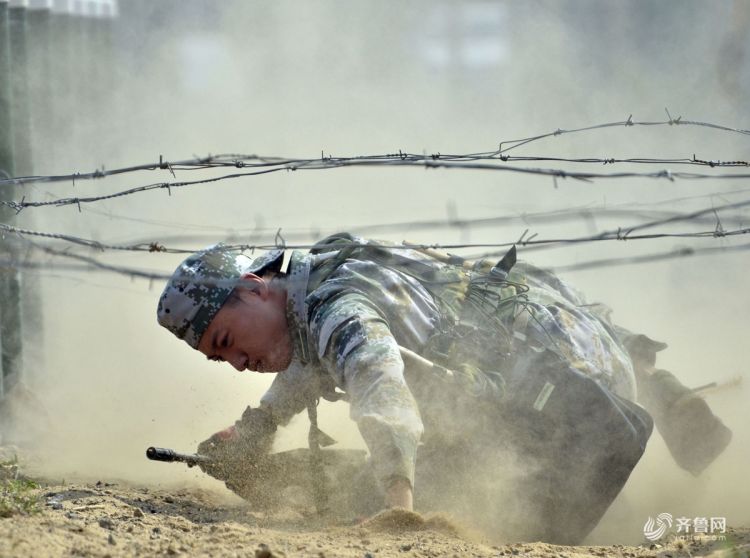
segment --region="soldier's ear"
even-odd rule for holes
[[[235,288],[240,290],[240,292],[245,291],[251,294],[256,294],[263,298],[267,297],[269,289],[268,284],[264,278],[252,273],[245,273],[240,277],[240,281]]]

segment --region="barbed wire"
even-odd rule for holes
[[[581,271],[585,271],[604,268],[617,267],[621,266],[662,262],[669,260],[695,256],[709,255],[724,252],[746,251],[750,250],[750,244],[744,244],[736,246],[708,247],[699,248],[687,247],[677,248],[670,251],[640,255],[638,256],[615,258],[609,258],[579,262],[574,264],[555,266],[549,268],[558,273]]]
[[[435,249],[496,248],[520,245],[527,251],[537,247],[609,240],[635,240],[665,238],[726,238],[750,233],[750,228],[724,230],[717,225],[716,230],[686,233],[657,233],[634,235],[624,235],[619,229],[616,236],[612,236],[606,231],[595,236],[563,239],[534,239],[533,236],[526,238],[526,230],[517,241],[502,243],[442,244],[418,244],[405,242],[401,245],[383,245],[375,243],[370,245],[390,249]],[[137,278],[153,281],[158,280],[164,281],[170,278],[172,274],[106,263],[95,258],[49,247],[19,236],[18,238],[28,246],[48,255],[74,261],[77,265],[60,266],[55,263],[41,263],[32,261],[28,255],[22,259],[6,260],[1,264],[5,267],[18,270],[31,269],[60,269],[84,271],[97,270]],[[595,260],[554,268],[560,271],[574,271],[599,268],[609,265],[622,265],[653,262],[682,257],[715,253],[725,250],[734,251],[747,249],[750,245],[743,245],[739,247],[724,246],[713,248],[683,248],[664,253],[650,254],[627,258],[613,258],[602,260]],[[241,251],[252,249],[266,249],[282,247],[278,241],[275,245],[255,246],[238,245],[225,247],[224,250]],[[496,256],[495,252],[485,252],[477,256],[470,256],[471,259]],[[312,247],[313,245],[284,246],[291,249],[303,249]],[[50,238],[49,232],[39,236]],[[79,242],[74,244],[85,245]]]
[[[528,235],[528,228],[517,240],[501,243],[417,244],[412,243],[408,245],[417,248],[446,249],[491,248],[501,248],[513,245],[530,246],[540,246],[574,244],[612,240],[640,240],[662,238],[718,238],[747,234],[749,228],[741,227],[725,230],[719,215],[723,211],[740,209],[750,205],[750,200],[739,201],[685,213],[670,214],[640,224],[606,230],[592,235],[577,237],[544,239],[536,238],[537,234]],[[65,242],[99,251],[120,251],[183,254],[197,252],[197,248],[184,248],[168,247],[161,243],[153,241],[130,244],[111,244],[67,234],[46,232],[16,227],[8,224],[0,223],[0,231],[22,237],[30,236]],[[669,232],[644,234],[635,234],[639,231],[680,222],[701,220],[707,216],[713,216],[715,225],[712,230],[704,231]],[[275,242],[271,243],[259,243],[253,244],[243,243],[226,245],[225,250],[244,251],[266,250],[282,248],[295,249],[311,249],[315,243],[301,244],[289,244],[281,235],[281,229],[277,229]],[[508,219],[508,216],[494,219]],[[479,219],[480,223],[487,219]]]
[[[52,233],[21,228],[2,223],[0,223],[0,232],[9,233],[25,236],[31,236],[63,241],[103,252],[107,250],[116,251],[148,252],[191,253],[197,251],[186,249],[169,249],[155,242],[144,244],[116,245],[104,243],[94,240],[61,233]]]
[[[61,269],[76,270],[87,270],[94,269],[123,275],[133,278],[146,279],[150,281],[157,280],[166,280],[170,278],[172,274],[156,272],[129,267],[109,264],[100,261],[94,258],[48,247],[26,240],[28,245],[46,254],[76,261],[85,265],[73,266],[67,266]],[[23,269],[26,265],[35,269],[54,267],[49,264],[44,266],[40,263],[18,260],[16,269]]]
[[[522,211],[500,216],[469,218],[458,218],[458,209],[454,206],[449,207],[449,216],[445,218],[379,223],[367,225],[339,226],[335,230],[321,227],[284,227],[285,237],[306,238],[319,238],[326,235],[325,230],[330,230],[329,234],[341,230],[345,230],[365,235],[374,233],[410,230],[429,230],[437,228],[464,228],[490,226],[518,221],[529,222],[538,221],[543,223],[579,219],[620,217],[647,218],[655,218],[659,216],[660,211],[652,208],[664,205],[672,206],[682,202],[705,199],[722,199],[750,192],[750,188],[742,188],[701,194],[690,196],[681,196],[643,203],[626,202],[603,205],[586,204],[545,211],[533,212]],[[129,216],[88,207],[82,208],[83,212],[101,216],[111,220],[118,220],[183,230],[212,231],[210,235],[185,235],[166,237],[162,236],[162,243],[166,241],[189,242],[193,241],[206,243],[215,242],[217,234],[228,235],[224,238],[237,238],[275,232],[279,227],[263,227],[259,221],[253,227],[242,227],[199,224],[182,221],[169,221]],[[151,244],[150,239],[126,242],[130,244]],[[662,216],[667,216],[668,212],[661,210]],[[740,216],[729,216],[729,218],[740,219]]]
[[[47,264],[36,262],[28,262],[12,265],[11,260],[7,260],[0,259],[0,274],[4,271],[16,271],[21,270],[23,274],[33,276],[37,278],[68,281],[78,285],[84,285],[87,287],[91,287],[124,292],[140,296],[151,296],[148,291],[140,289],[121,286],[110,282],[96,282],[80,275],[81,272],[92,271],[89,266],[82,264],[71,264],[62,266],[58,265],[51,267]],[[61,272],[75,272],[77,275],[66,275]]]
[[[684,119],[680,116],[675,119],[671,115],[668,108],[664,108],[667,117],[667,121],[634,121],[631,114],[625,121],[613,122],[567,130],[558,129],[554,131],[539,135],[521,139],[501,142],[498,152],[503,153],[539,140],[562,135],[623,126],[670,126],[677,125],[703,127],[710,128],[725,132],[729,132],[744,135],[750,135],[750,130],[730,127],[708,122],[704,122]],[[511,144],[508,148],[503,148],[503,143]]]
[[[11,179],[0,179],[0,185],[22,185],[45,182],[92,180],[139,171],[168,170],[176,181],[153,183],[97,196],[67,197],[44,201],[26,201],[25,197],[20,201],[4,200],[0,203],[18,212],[28,208],[74,205],[92,203],[154,190],[167,190],[170,195],[172,189],[285,171],[318,170],[347,167],[394,166],[418,167],[428,169],[453,169],[499,171],[546,176],[555,179],[570,179],[586,181],[622,178],[683,179],[687,180],[708,179],[750,179],[750,173],[719,173],[713,174],[674,171],[666,169],[649,172],[593,172],[571,171],[554,168],[539,168],[512,166],[507,163],[532,161],[601,164],[606,165],[620,163],[646,164],[697,165],[706,167],[749,167],[749,161],[700,159],[694,153],[691,158],[639,158],[595,157],[573,158],[542,156],[507,156],[508,151],[546,138],[607,128],[641,126],[697,126],[750,136],[750,131],[712,123],[672,118],[667,109],[668,121],[634,121],[630,115],[627,120],[567,130],[559,129],[552,132],[526,138],[500,142],[497,150],[461,155],[434,153],[417,154],[405,152],[347,157],[335,157],[321,152],[320,158],[297,158],[236,154],[222,154],[167,163],[161,156],[159,162],[128,166],[108,171],[103,167],[92,172],[61,175],[19,177]],[[196,180],[177,181],[175,171],[216,169],[231,167],[250,170]]]
[[[529,246],[526,251],[533,251],[558,246],[612,240],[639,240],[665,238],[720,238],[748,234],[748,227],[739,227],[733,230],[726,230],[718,213],[726,209],[735,209],[750,206],[750,199],[742,201],[699,210],[675,216],[660,219],[624,228],[611,229],[594,235],[565,239],[548,239],[544,241],[534,241],[535,234],[527,237],[528,229],[523,234],[517,243],[523,246]],[[715,225],[713,230],[708,231],[685,233],[668,233],[634,234],[638,231],[684,221],[690,221],[711,214],[715,216]],[[502,254],[498,252],[482,253],[480,257],[491,257]],[[501,247],[507,247],[507,244]]]
[[[556,179],[570,179],[588,182],[601,179],[637,178],[666,179],[670,181],[712,179],[727,180],[750,179],[750,173],[714,174],[675,172],[667,169],[651,172],[626,172],[606,173],[567,171],[559,169],[528,168],[504,166],[486,163],[456,163],[436,161],[391,161],[353,160],[326,161],[321,164],[311,162],[305,165],[283,166],[265,170],[242,173],[233,173],[210,178],[188,181],[154,183],[119,191],[114,193],[95,196],[61,198],[45,201],[26,201],[24,196],[21,201],[2,200],[0,204],[6,206],[19,213],[24,209],[41,207],[77,205],[92,203],[99,202],[155,190],[166,190],[171,194],[171,190],[181,188],[212,183],[281,171],[316,170],[341,167],[364,166],[381,166],[379,165],[422,167],[429,169],[452,169],[502,171],[544,176]]]
[[[457,155],[436,153],[419,155],[400,151],[396,154],[372,155],[352,157],[326,157],[323,151],[320,158],[299,158],[226,153],[170,162],[160,156],[158,163],[148,163],[107,170],[103,167],[90,172],[59,175],[18,177],[0,180],[0,185],[9,183],[22,184],[41,182],[52,182],[96,179],[139,171],[168,170],[174,175],[174,170],[202,170],[218,167],[231,167],[242,168],[246,166],[256,167],[316,163],[321,161],[380,160],[386,162],[405,159],[419,161],[428,158],[432,160],[442,159],[450,161],[468,159],[474,160],[495,158],[521,146],[552,137],[610,128],[645,126],[689,126],[711,128],[716,130],[750,136],[750,130],[726,126],[713,123],[671,117],[669,111],[665,108],[668,119],[664,121],[634,121],[631,113],[626,120],[611,122],[571,129],[558,128],[553,131],[520,139],[500,141],[498,149],[491,151]],[[693,154],[692,158],[628,158],[624,159],[592,157],[579,158],[541,157],[514,157],[500,160],[517,161],[548,160],[552,161],[605,164],[620,163],[639,163],[690,164],[713,167],[720,166],[750,166],[748,161],[728,161],[699,159]]]
[[[0,178],[0,185],[21,185],[50,182],[73,182],[94,179],[99,179],[142,170],[152,170],[168,169],[175,179],[177,171],[206,170],[220,168],[268,168],[264,170],[239,175],[244,176],[284,170],[293,170],[332,168],[343,166],[401,164],[435,162],[454,163],[487,160],[497,160],[503,162],[556,162],[607,165],[620,163],[633,164],[663,164],[717,167],[749,167],[750,162],[742,160],[714,160],[700,159],[694,153],[692,157],[672,158],[659,158],[637,157],[626,158],[610,157],[568,157],[533,155],[517,156],[503,155],[504,149],[491,152],[467,154],[418,154],[406,152],[345,157],[321,154],[320,158],[296,158],[242,154],[221,154],[186,160],[173,163],[148,163],[107,171],[103,169],[85,173],[76,173],[64,175],[14,177]],[[552,172],[556,169],[539,169]],[[536,138],[550,137],[547,135]]]
[[[318,239],[343,230],[362,236],[385,234],[392,236],[396,233],[443,229],[456,229],[465,231],[520,222],[527,225],[534,224],[544,225],[574,221],[584,221],[590,224],[597,220],[626,217],[644,220],[664,219],[677,217],[681,214],[677,212],[650,210],[625,210],[581,207],[568,210],[557,210],[546,212],[534,212],[492,217],[435,219],[409,222],[399,222],[331,228],[313,228],[283,229],[287,241],[302,241],[308,239]],[[263,228],[258,227],[238,230],[229,228],[220,229],[223,234],[220,241],[227,243],[236,243],[245,238],[255,238],[279,229],[269,227]],[[158,245],[164,245],[170,243],[193,243],[205,245],[217,242],[217,234],[181,234],[179,235],[160,235]],[[122,242],[123,244],[144,247],[153,245],[151,238],[141,238]],[[691,220],[700,223],[716,223],[716,218],[712,215],[700,215]],[[722,217],[727,222],[743,222],[747,220],[744,216],[732,214]]]
[[[36,248],[49,255],[72,259],[78,263],[66,264],[32,261],[27,258],[23,259],[0,259],[0,269],[17,271],[38,270],[48,273],[54,271],[89,272],[107,272],[131,278],[145,279],[149,281],[149,288],[153,287],[153,281],[166,281],[172,278],[172,273],[162,273],[124,266],[107,264],[93,258],[45,247],[40,246]],[[639,256],[590,260],[567,265],[551,266],[544,266],[545,268],[558,273],[592,270],[607,267],[641,264],[657,263],[674,259],[737,252],[743,252],[750,249],[750,243],[736,246],[726,246],[695,248],[691,247],[681,247],[670,251],[639,255]],[[495,254],[484,254],[489,257]]]

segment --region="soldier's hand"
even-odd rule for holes
[[[209,458],[208,462],[201,463],[200,468],[206,473],[220,480],[228,481],[234,477],[241,478],[244,470],[269,453],[273,440],[276,426],[270,413],[264,409],[247,407],[241,418],[234,425],[214,434],[198,445],[198,453]]]
[[[413,510],[413,494],[411,484],[406,478],[396,477],[387,486],[385,497],[385,504],[387,508],[401,508],[409,511]]]
[[[209,457],[213,457],[216,453],[220,452],[222,447],[238,438],[238,434],[235,426],[233,425],[225,429],[214,434],[209,438],[199,444],[197,453]]]
[[[220,480],[226,480],[227,472],[231,467],[233,462],[237,459],[239,435],[234,425],[216,433],[198,445],[197,453],[209,458],[209,461],[199,463],[199,467],[206,473]]]

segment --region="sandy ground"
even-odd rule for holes
[[[338,524],[287,510],[271,514],[254,512],[242,503],[229,502],[217,494],[194,489],[166,489],[99,482],[93,484],[48,485],[37,489],[41,510],[37,513],[0,519],[0,557],[89,556],[93,557],[146,556],[311,556],[315,557],[438,556],[550,556],[572,558],[577,556],[658,557],[725,556],[737,557],[750,555],[750,529],[727,529],[725,541],[664,541],[660,544],[564,547],[538,543],[491,544],[444,517],[426,517],[395,510],[355,524]]]

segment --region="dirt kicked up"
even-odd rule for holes
[[[725,541],[692,541],[666,540],[659,544],[567,547],[536,543],[493,544],[463,528],[458,523],[441,516],[424,517],[414,513],[392,510],[356,524],[335,524],[287,510],[267,514],[252,511],[243,503],[230,503],[213,493],[192,489],[170,490],[98,482],[94,484],[47,485],[30,489],[28,496],[36,498],[36,508],[0,518],[0,557],[86,556],[90,557],[161,556],[239,556],[372,557],[513,556],[574,558],[578,556],[619,557],[627,558],[652,557],[678,558],[700,556],[745,557],[750,554],[750,530],[728,528]]]

